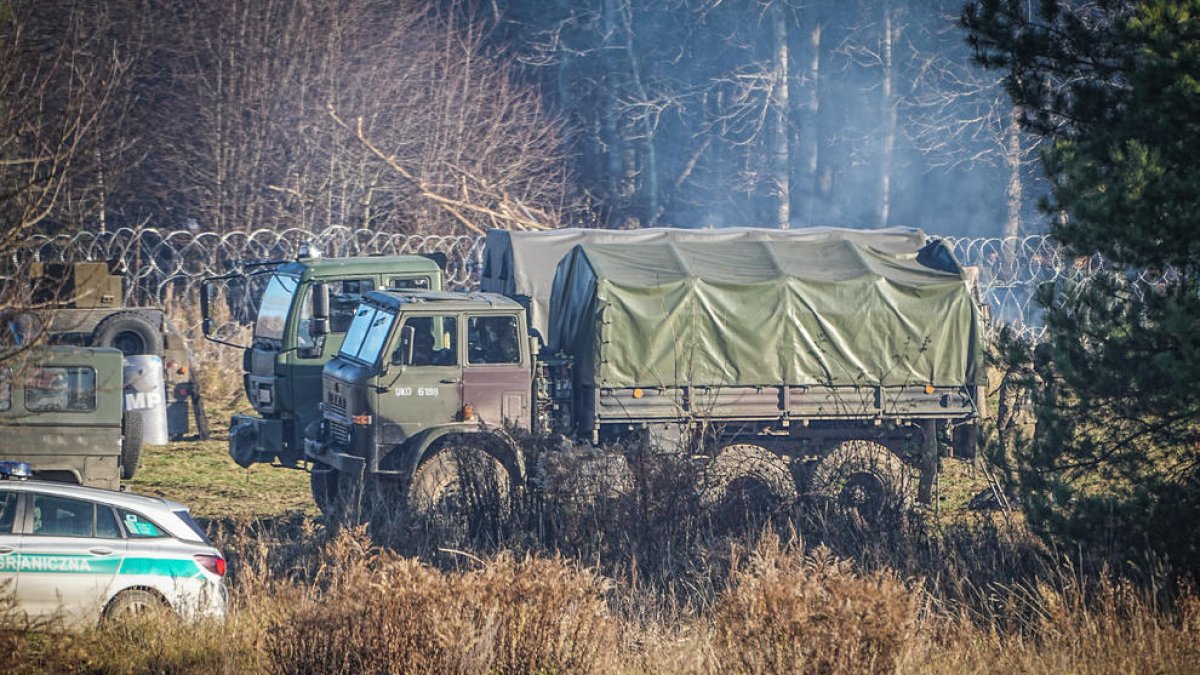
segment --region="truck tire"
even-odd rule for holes
[[[121,351],[125,356],[146,355],[162,356],[163,340],[160,332],[156,327],[154,317],[144,312],[134,311],[117,312],[102,320],[93,331],[91,346],[102,347],[113,347]]]
[[[495,521],[507,513],[513,484],[508,471],[497,458],[480,448],[469,445],[453,443],[444,445],[423,459],[414,473],[407,489],[406,503],[412,513],[420,517],[437,519],[462,525],[470,525],[472,521]]]
[[[700,493],[701,504],[710,507],[734,504],[759,510],[771,510],[792,505],[798,497],[795,481],[786,463],[777,455],[758,445],[741,443],[727,445],[721,449],[711,463],[706,467]]]
[[[123,429],[121,449],[121,479],[128,480],[133,478],[139,466],[143,448],[143,421],[139,415],[126,413],[123,419]]]
[[[888,517],[904,513],[912,504],[912,482],[910,472],[901,460],[888,448],[876,442],[864,440],[850,440],[842,443],[822,459],[814,471],[810,483],[813,493],[828,501],[830,506],[843,514],[856,516],[866,523],[877,523]]]

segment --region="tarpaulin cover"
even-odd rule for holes
[[[791,240],[814,241],[845,239],[867,243],[874,248],[897,253],[918,251],[925,243],[926,236],[918,229],[901,227],[872,230],[860,230],[845,228],[819,227],[788,230],[753,228],[694,229],[654,228],[626,230],[566,229],[524,232],[493,229],[488,231],[480,290],[499,293],[522,300],[529,310],[530,326],[539,330],[544,337],[548,335],[548,320],[551,291],[557,265],[573,247],[580,244],[601,243],[645,244],[668,241],[704,241]]]
[[[980,316],[963,273],[943,244],[937,241],[918,251],[890,251],[844,237],[809,240],[664,241],[629,244],[587,244],[575,247],[559,266],[554,283],[549,336],[551,348],[574,354],[580,381],[611,387],[698,385],[767,385],[888,386],[911,385],[959,386],[975,384],[980,362]]]

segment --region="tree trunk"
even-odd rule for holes
[[[791,221],[790,206],[790,156],[788,125],[789,101],[789,63],[787,15],[779,1],[772,5],[772,20],[775,55],[775,71],[772,107],[771,161],[772,183],[772,195],[777,200],[774,214],[777,228],[788,229]]]
[[[895,36],[890,2],[884,2],[884,31],[881,57],[883,70],[883,78],[881,90],[884,116],[880,168],[881,175],[879,221],[880,227],[885,227],[889,224],[890,216],[893,162],[897,125],[897,111],[894,99],[894,82],[895,72],[893,55]]]
[[[798,163],[801,174],[797,179],[797,201],[801,225],[813,226],[815,215],[815,204],[818,192],[819,143],[818,122],[820,95],[820,54],[822,31],[822,24],[814,21],[809,33],[807,66],[804,82],[805,91],[800,128],[801,132],[797,143]]]
[[[1017,237],[1020,232],[1021,213],[1023,197],[1022,169],[1023,165],[1019,118],[1020,114],[1019,106],[1013,106],[1006,134],[1005,154],[1005,163],[1009,173],[1006,193],[1007,197],[1007,211],[1004,232],[1004,237]]]

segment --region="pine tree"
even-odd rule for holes
[[[1082,282],[1062,282],[1039,293],[1046,310],[1047,341],[1038,347],[1037,376],[1030,378],[1037,409],[1037,436],[1016,451],[1017,479],[1031,523],[1050,538],[1130,559],[1147,550],[1183,570],[1200,569],[1200,314],[1200,173],[1195,166],[1200,153],[1200,0],[1101,1],[1084,4],[1042,0],[1035,13],[1019,0],[983,0],[967,5],[962,21],[981,65],[1006,71],[1009,94],[1025,114],[1024,125],[1050,142],[1043,159],[1053,192],[1043,207],[1056,215],[1051,233],[1073,257],[1102,256],[1106,272]]]

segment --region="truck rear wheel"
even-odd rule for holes
[[[701,503],[711,507],[736,504],[745,508],[773,510],[777,508],[789,506],[797,500],[798,494],[793,476],[787,465],[779,456],[760,446],[751,444],[731,444],[722,448],[712,462],[707,466],[700,492]]]
[[[419,516],[437,518],[465,524],[475,520],[497,520],[508,511],[512,482],[508,471],[498,459],[480,448],[457,444],[446,444],[422,460],[414,474],[408,488],[406,501],[410,511]]]
[[[911,484],[910,473],[900,459],[888,448],[876,442],[864,440],[850,440],[842,443],[820,461],[811,478],[811,491],[829,501],[832,507],[847,515],[856,515],[866,522],[877,522],[889,514],[900,514],[911,505]]]
[[[128,480],[133,478],[139,466],[143,448],[143,420],[138,414],[126,413],[123,418],[123,430],[121,450],[121,479]]]
[[[97,325],[92,335],[92,346],[103,347],[113,347],[119,350],[126,356],[145,355],[161,356],[163,350],[162,337],[156,326],[152,316],[144,312],[128,311],[116,313],[106,318]]]

